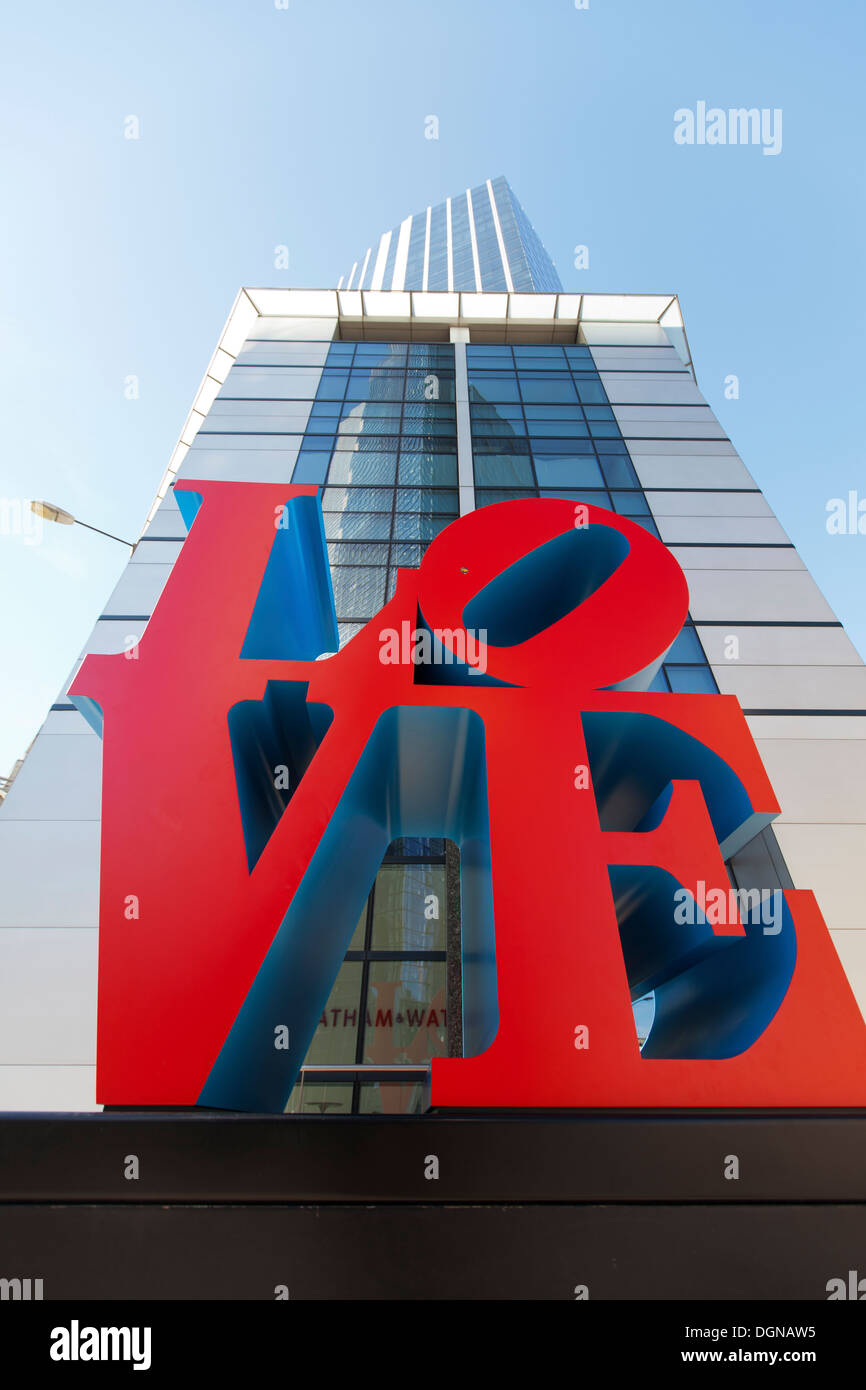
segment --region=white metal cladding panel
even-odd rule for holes
[[[648,372],[656,371],[665,372],[676,372],[682,369],[683,365],[682,361],[673,347],[656,346],[643,348],[626,346],[592,346],[591,354],[599,372],[625,371]]]
[[[647,499],[654,517],[658,518],[670,516],[693,517],[718,516],[773,517],[773,512],[761,492],[736,492],[730,489],[714,491],[676,491],[672,492],[654,491],[647,492]]]
[[[760,546],[716,545],[679,545],[673,544],[669,547],[681,566],[686,571],[711,569],[716,570],[740,570],[744,569],[767,570],[801,570],[805,568],[794,548],[769,545]]]
[[[187,533],[173,491],[169,493],[157,510],[146,532],[149,538],[167,537],[171,538],[184,537]]]
[[[101,791],[102,746],[95,734],[82,733],[79,737],[58,739],[44,736],[39,733],[24,763],[0,808],[0,823],[43,820],[49,810],[53,821],[74,820],[79,821],[98,820],[100,815]],[[50,874],[53,866],[45,865],[45,872]]]
[[[50,710],[40,731],[40,737],[71,736],[88,736],[97,740],[97,736],[77,709],[66,709],[62,710]]]
[[[854,930],[853,929],[831,931],[831,937],[862,1014],[866,1020],[866,929]]]
[[[695,440],[651,439],[635,439],[629,447],[629,452],[636,457],[644,456],[675,459],[698,460],[714,457],[737,460],[746,472],[732,443],[728,439],[714,440]],[[756,488],[754,481],[749,476],[749,482],[741,485]],[[727,485],[719,484],[722,488]]]
[[[273,436],[279,448],[263,448],[260,436],[257,449],[249,449],[250,436],[238,436],[238,447],[205,448],[193,449],[187,454],[181,469],[181,477],[185,480],[217,480],[225,481],[290,482],[299,452],[299,442],[287,448],[286,436]],[[211,440],[219,439],[224,446],[228,436],[210,436]]]
[[[648,404],[672,406],[705,406],[706,402],[690,374],[684,371],[680,373],[603,372],[599,375],[610,403],[617,406]]]
[[[147,615],[142,615],[138,621],[118,621],[101,619],[97,622],[82,651],[81,657],[89,653],[108,655],[123,652],[134,646],[144,633],[146,626]],[[67,690],[71,680],[71,676],[66,685]]]
[[[728,627],[698,627],[698,634],[711,665],[808,666],[818,665],[863,667],[863,663],[854,645],[840,627],[757,627],[732,625]],[[737,638],[737,658],[734,662],[726,655],[730,636]],[[860,737],[866,737],[866,722],[860,725]]]
[[[0,816],[0,883],[4,884],[0,898],[0,927],[75,927],[96,926],[98,920],[99,856],[99,821],[52,820],[22,821]]]
[[[654,422],[666,427],[669,423],[703,425],[710,424],[721,429],[709,406],[698,404],[657,404],[640,402],[633,404],[622,404],[615,406],[614,413],[620,422]]]
[[[0,1110],[51,1111],[65,1111],[84,1112],[102,1110],[95,1100],[95,1067],[70,1065],[48,1066],[24,1065],[0,1066]]]
[[[260,448],[282,448],[291,447],[298,443],[305,430],[306,416],[287,416],[272,413],[270,407],[281,402],[229,402],[233,405],[247,404],[258,406],[258,411],[251,415],[210,415],[197,435],[193,446],[194,450],[233,448],[255,449]],[[279,436],[283,442],[274,444],[262,436]],[[237,440],[232,436],[244,436],[243,440]],[[308,402],[294,403],[306,406]]]
[[[738,457],[732,452],[721,454],[698,451],[695,442],[689,441],[689,449],[696,451],[689,454],[646,452],[636,446],[637,442],[631,441],[628,446],[632,461],[642,486],[646,489],[670,488],[675,489],[698,488],[753,488],[755,483]]]
[[[288,432],[302,432],[306,426],[312,407],[312,401],[308,399],[277,399],[259,400],[254,398],[234,399],[223,399],[218,397],[212,404],[196,438],[202,433],[221,430],[229,432],[241,427],[238,422],[248,419],[256,420],[260,415],[272,416],[288,422],[285,427]]]
[[[712,665],[713,672],[722,693],[735,694],[745,708],[789,709],[866,709],[866,666],[793,665],[744,666],[734,661]]]
[[[311,400],[315,398],[321,377],[321,369],[313,368],[307,370],[299,368],[288,369],[280,367],[252,367],[232,366],[221,388],[218,399],[234,398],[247,399],[253,398],[293,400]]]
[[[279,434],[287,436],[303,435],[308,422],[310,402],[254,401],[231,401],[223,403],[230,409],[210,412],[195,439],[193,447],[197,449],[212,447],[221,448],[220,438],[227,435],[240,434],[246,435]],[[239,447],[254,448],[259,447],[254,439],[248,439]],[[288,412],[280,408],[286,405],[293,407]]]
[[[746,544],[768,546],[789,544],[789,538],[774,516],[764,517],[711,515],[699,517],[681,517],[661,516],[656,519],[660,534],[665,543]]]
[[[861,823],[774,823],[777,839],[796,886],[810,889],[815,893],[830,931],[862,930],[866,924],[866,911],[860,885],[863,865],[866,861],[866,827]],[[862,978],[849,975],[853,985],[857,977],[861,990],[866,981]]]
[[[153,610],[171,571],[172,566],[168,564],[127,565],[104,610],[105,615],[135,615],[150,614]]]
[[[758,748],[781,808],[781,815],[775,824],[811,824],[866,825],[866,741],[835,740],[823,738],[797,740],[758,740]],[[852,863],[850,871],[853,876],[855,867]]]
[[[218,396],[211,405],[199,430],[207,432],[220,429],[231,431],[236,427],[234,421],[265,414],[273,415],[291,421],[296,420],[302,422],[299,428],[303,428],[309,417],[313,402],[309,397],[299,398],[271,397],[261,399],[247,396],[240,398]],[[288,426],[290,432],[295,426]]]
[[[309,368],[311,364],[321,366],[325,364],[330,347],[330,342],[303,342],[279,340],[265,341],[248,339],[237,354],[236,361],[238,365],[264,365],[297,366]]]
[[[182,546],[182,541],[161,540],[149,538],[138,543],[134,553],[130,558],[130,564],[151,564],[156,563],[173,565],[178,557]]]
[[[240,452],[247,455],[249,466],[254,468],[257,455],[282,453],[294,458],[300,443],[300,434],[289,432],[278,435],[269,432],[253,438],[248,432],[234,432],[230,426],[225,430],[205,431],[196,436],[181,466],[189,474],[192,464],[200,460],[202,455],[236,453]]]
[[[739,621],[834,621],[836,617],[807,571],[773,571],[743,570],[707,571],[693,570],[689,576],[690,609],[695,622],[721,620],[735,625]]]
[[[787,739],[804,739],[819,738],[855,740],[866,739],[866,717],[853,715],[813,715],[796,714],[792,715],[750,715],[746,718],[754,738],[765,739],[780,738]]]
[[[254,340],[266,340],[303,341],[307,342],[322,341],[328,342],[332,339],[337,326],[337,318],[313,318],[270,316],[260,316],[254,323],[247,337],[246,343],[251,345]]]
[[[96,927],[65,929],[0,927],[0,1069],[11,1064],[95,1064],[98,933]]]
[[[653,323],[638,323],[595,321],[583,321],[581,327],[585,340],[593,349],[597,347],[603,352],[612,348],[621,351],[631,351],[635,349],[670,349],[670,342],[665,331],[660,325]]]
[[[725,432],[709,410],[698,406],[617,405],[613,407],[614,414],[623,436],[627,438],[676,439],[727,439]]]

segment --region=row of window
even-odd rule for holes
[[[495,406],[487,403],[470,405],[470,415],[473,436],[497,435],[507,437],[537,434],[587,436],[588,430],[580,427],[590,421],[616,421],[610,405],[598,404],[577,405],[556,403]]]
[[[413,401],[455,401],[455,372],[438,368],[391,370],[376,368],[366,371],[331,368],[323,368],[315,396],[316,401],[340,401],[369,402],[406,400]]]
[[[470,404],[569,404],[607,404],[607,396],[596,374],[571,374],[567,372],[533,372],[507,373],[470,371],[468,379]]]
[[[631,465],[626,459],[614,456],[592,457],[563,452],[549,453],[535,450],[532,455],[505,453],[474,453],[474,475],[477,488],[518,489],[531,496],[534,488],[561,488],[592,489],[637,487],[630,477]]]
[[[388,487],[397,484],[405,488],[453,488],[457,486],[458,476],[457,454],[453,452],[441,452],[404,450],[399,456],[395,453],[356,451],[346,450],[332,453],[307,451],[299,454],[292,482],[366,489],[376,485]]]
[[[339,341],[331,344],[328,353],[327,366],[347,367],[355,363],[367,368],[375,365],[404,363],[410,367],[424,366],[433,363],[446,367],[454,365],[454,346],[449,343],[432,343],[358,342]]]
[[[558,345],[554,344],[471,344],[467,345],[467,362],[470,367],[510,370],[511,366],[536,368],[543,367],[595,371],[596,367],[589,346],[577,344]]]

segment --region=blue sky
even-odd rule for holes
[[[140,6],[43,2],[7,11],[0,32],[0,382],[3,416],[0,499],[48,497],[95,525],[135,539],[239,285],[331,286],[375,236],[410,212],[501,172],[510,179],[570,290],[679,292],[701,387],[860,651],[866,652],[862,602],[866,536],[828,535],[826,502],[866,486],[861,437],[864,184],[862,141],[866,110],[862,73],[866,12],[859,0],[807,1],[592,0],[584,11],[571,0],[366,0],[289,0],[285,10],[270,0],[152,0]],[[126,560],[123,548],[77,527],[48,526],[39,545],[8,524],[0,539],[0,773],[23,753],[68,674]],[[769,158],[758,147],[676,145],[673,112],[701,100],[712,106],[783,109],[783,151]],[[589,270],[572,268],[577,243],[590,247]],[[274,270],[274,247],[289,246],[290,269]],[[739,376],[740,399],[724,399],[727,375]],[[140,139],[123,139],[126,116],[140,120]],[[429,114],[439,116],[439,140],[423,137]],[[139,377],[139,399],[124,397],[125,378]]]

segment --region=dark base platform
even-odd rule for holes
[[[826,1300],[833,1278],[866,1299],[866,1113],[599,1113],[346,1118],[274,1118],[221,1113],[117,1112],[92,1115],[0,1116],[0,1278],[43,1279],[44,1299],[274,1299],[284,1286],[291,1299],[574,1299],[584,1285],[590,1299],[691,1300]],[[726,1177],[737,1158],[739,1178]]]

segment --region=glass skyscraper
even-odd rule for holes
[[[500,176],[405,219],[400,225],[382,234],[376,246],[370,247],[338,284],[339,289],[382,290],[509,292],[561,291],[563,287],[552,261],[506,179]]]

